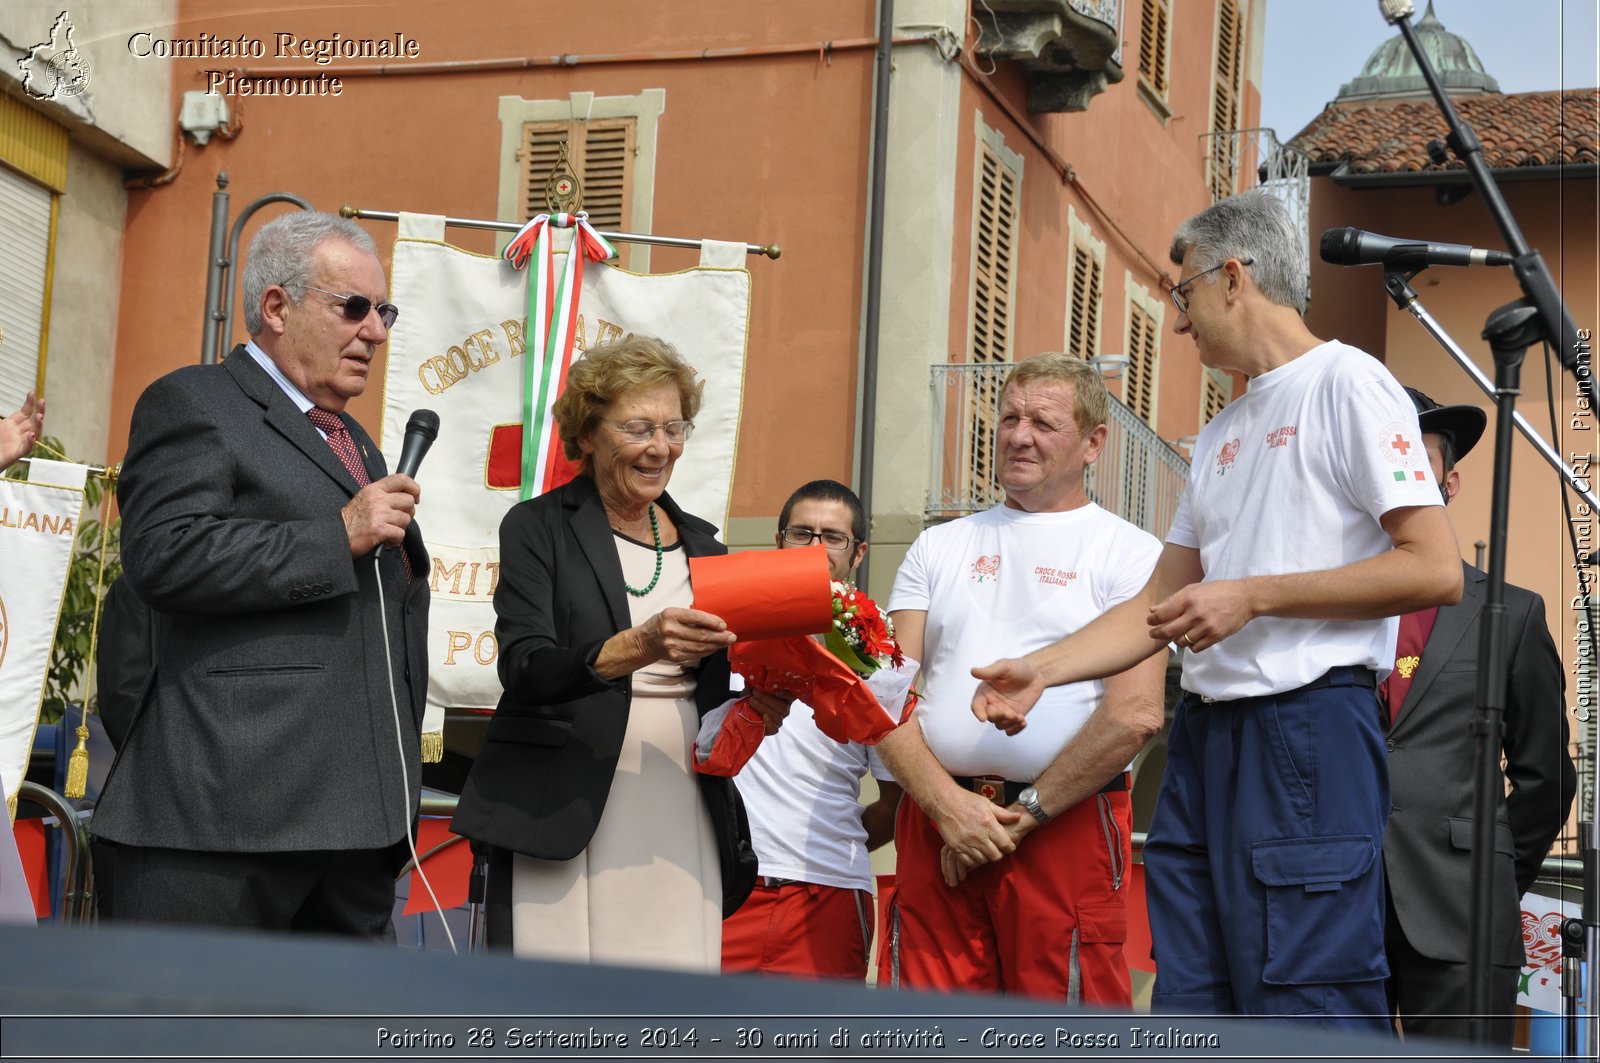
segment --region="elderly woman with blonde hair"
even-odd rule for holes
[[[461,797],[452,829],[490,847],[489,944],[543,959],[717,971],[722,919],[748,896],[756,871],[743,809],[730,780],[695,774],[691,752],[701,716],[730,698],[727,648],[736,638],[719,617],[692,608],[687,558],[725,552],[711,524],[680,509],[665,490],[693,430],[702,388],[690,366],[662,340],[634,337],[589,352],[573,364],[554,412],[565,454],[581,468],[572,482],[511,508],[500,527],[501,566],[494,600],[502,697]],[[753,693],[754,706],[774,730],[789,708],[781,698]]]

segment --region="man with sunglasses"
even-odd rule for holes
[[[306,211],[274,219],[255,235],[243,274],[245,322],[251,337],[221,364],[184,367],[150,384],[135,407],[120,488],[126,580],[151,610],[153,668],[129,723],[94,817],[95,869],[103,919],[392,938],[393,875],[403,862],[419,796],[419,740],[427,673],[428,559],[413,515],[421,490],[409,476],[388,475],[378,447],[344,409],[365,388],[397,310],[385,301],[386,278],[370,235],[346,218]]]
[[[761,875],[749,900],[723,923],[722,962],[724,971],[864,980],[873,928],[873,881],[868,852],[891,840],[901,790],[873,750],[857,743],[836,743],[816,726],[810,706],[795,700],[781,729],[765,738],[735,779],[749,818]],[[868,551],[867,520],[859,497],[843,483],[818,479],[796,489],[782,508],[776,542],[779,549],[823,544],[833,580],[850,581]],[[860,783],[869,771],[877,781],[878,795],[870,805],[860,804]]]
[[[1201,365],[1246,374],[1251,387],[1201,430],[1189,478],[1154,573],[1142,591],[1061,641],[979,669],[973,714],[1012,734],[1041,716],[1022,717],[1047,687],[1115,673],[1177,644],[1187,649],[1163,782],[1144,853],[1156,975],[1151,1010],[1170,1013],[1231,1012],[1285,1016],[1379,1031],[1389,1028],[1385,991],[1383,838],[1390,794],[1374,683],[1392,668],[1398,614],[1460,599],[1462,574],[1457,545],[1423,446],[1415,408],[1381,363],[1353,347],[1316,338],[1302,321],[1307,295],[1303,238],[1284,204],[1263,190],[1227,198],[1183,222],[1173,240],[1175,332],[1192,336]]]

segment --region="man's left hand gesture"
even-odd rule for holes
[[[978,720],[991,723],[1009,735],[1015,735],[1026,726],[1025,716],[1046,688],[1043,678],[1035,667],[1025,658],[1006,658],[971,670],[972,675],[982,681],[976,689],[971,704],[972,712]]]

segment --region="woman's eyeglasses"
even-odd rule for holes
[[[375,308],[385,329],[392,328],[398,316],[398,308],[391,303],[384,302],[375,304],[371,299],[363,295],[356,294],[338,293],[307,285],[311,289],[341,301],[343,316],[349,321],[357,323],[364,321],[370,312]]]
[[[681,444],[689,439],[694,429],[694,422],[684,419],[676,420],[660,424],[652,423],[642,419],[636,419],[620,423],[608,422],[621,438],[630,443],[646,443],[653,438],[657,430],[663,431],[669,444]]]

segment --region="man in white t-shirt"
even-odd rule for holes
[[[897,575],[889,607],[904,652],[923,663],[924,697],[908,720],[878,745],[883,758],[914,800],[902,802],[896,824],[897,874],[890,930],[892,981],[911,988],[1005,991],[1062,1002],[1129,1008],[1131,987],[1124,958],[1131,824],[1127,770],[1134,756],[1162,724],[1163,662],[1153,658],[1117,675],[1051,691],[1049,721],[1011,738],[975,721],[968,707],[976,682],[969,670],[1016,645],[1041,647],[1081,627],[1145,585],[1160,550],[1157,539],[1090,502],[1083,477],[1105,442],[1108,397],[1098,372],[1081,359],[1047,354],[1016,365],[1001,391],[995,454],[1005,501],[991,510],[927,530],[914,542]]]
[[[1391,801],[1375,686],[1392,664],[1398,613],[1460,599],[1462,578],[1458,549],[1423,448],[1414,407],[1386,368],[1359,350],[1312,336],[1301,319],[1306,297],[1303,241],[1283,204],[1265,192],[1227,198],[1183,223],[1174,240],[1176,332],[1191,334],[1203,366],[1247,374],[1251,387],[1201,430],[1186,490],[1152,579],[1139,593],[1100,620],[1060,642],[981,668],[971,710],[1009,733],[1051,714],[1023,716],[1047,687],[1123,670],[1174,642],[1187,648],[1180,701],[1167,745],[1168,764],[1144,853],[1156,972],[1152,1010],[1287,1015],[1386,1030],[1382,841]]]
[[[864,980],[873,928],[873,881],[868,852],[891,840],[901,789],[872,749],[855,742],[841,743],[821,733],[810,707],[796,700],[781,730],[765,738],[734,780],[746,806],[761,873],[751,897],[723,923],[722,970]],[[818,541],[825,547],[833,580],[849,581],[868,551],[866,516],[857,494],[834,480],[816,480],[797,489],[780,512],[778,548],[806,546]],[[878,782],[878,797],[869,805],[860,804],[860,783],[869,771]]]

